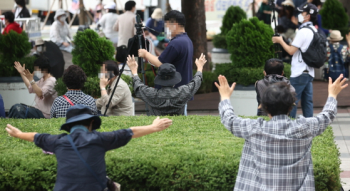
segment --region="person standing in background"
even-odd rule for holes
[[[109,2],[108,4],[104,6],[104,9],[106,9],[107,13],[103,15],[101,19],[98,22],[98,27],[101,26],[103,30],[103,32],[108,39],[113,42],[114,46],[117,47],[118,39],[118,31],[117,33],[114,29],[113,31],[113,27],[116,22],[118,18],[118,14],[116,12],[116,4],[113,2]]]
[[[15,0],[16,6],[14,12],[15,16],[15,20],[17,18],[27,18],[31,17],[29,10],[27,9],[25,4],[25,0]]]
[[[115,23],[113,27],[114,31],[118,31],[118,41],[117,46],[119,47],[123,45],[128,47],[128,40],[133,37],[136,33],[135,25],[136,21],[136,5],[135,1],[129,1],[125,3],[125,12],[119,16]]]

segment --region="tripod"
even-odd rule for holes
[[[273,12],[272,21],[270,22],[274,22],[275,28],[275,32],[273,36],[280,36],[279,32],[278,34],[277,26],[276,13],[275,15],[276,7],[274,1],[275,0],[269,0],[269,3]],[[281,59],[282,59],[282,48],[280,44],[278,43],[274,43],[275,57]]]
[[[120,79],[125,67],[128,54],[129,55],[138,55],[138,50],[141,49],[146,48],[147,44],[149,47],[149,43],[147,40],[145,44],[142,44],[142,40],[144,40],[143,34],[143,30],[142,28],[143,26],[139,15],[137,13],[136,18],[136,22],[135,26],[136,30],[136,34],[133,38],[129,38],[127,55],[124,55],[124,62],[117,79],[117,81],[110,96],[110,98],[106,106],[106,109],[104,113],[104,116],[106,116],[107,111],[110,105],[110,103],[114,94]],[[141,71],[144,84],[146,79],[145,76],[145,72],[144,65],[142,62],[142,58],[138,56],[138,65],[141,66]],[[148,107],[146,102],[145,104],[146,108],[146,112],[148,112]]]

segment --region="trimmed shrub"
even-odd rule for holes
[[[220,75],[224,75],[227,79],[229,83],[237,82],[239,81],[241,85],[247,86],[253,84],[258,80],[260,80],[264,78],[264,73],[263,75],[264,67],[254,68],[247,67],[245,68],[234,68],[234,64],[217,64],[216,67],[215,72],[216,76]],[[290,77],[291,73],[291,65],[287,63],[284,63],[284,75],[288,78]]]
[[[227,36],[222,34],[218,34],[214,36],[213,39],[213,43],[214,47],[218,48],[227,49],[226,37]]]
[[[246,19],[248,17],[247,16],[244,10],[243,10],[238,6],[230,6],[226,11],[222,21],[222,25],[220,29],[221,29],[221,33],[214,36],[213,39],[213,43],[214,47],[218,48],[227,49],[226,35],[231,29],[234,23],[240,22],[242,19]]]
[[[99,83],[100,81],[98,77],[88,77],[86,81],[82,90],[85,94],[89,95],[95,98],[99,98],[101,96],[100,87]],[[60,96],[64,95],[67,91],[67,88],[62,79],[63,78],[59,78],[58,80],[57,78],[56,84],[54,88],[59,96]],[[127,76],[122,74],[121,79],[123,79],[128,85],[131,92],[133,92],[132,79],[131,77]]]
[[[237,174],[244,141],[243,139],[235,137],[221,125],[219,116],[179,116],[177,117],[170,117],[175,123],[167,130],[136,139],[131,140],[125,147],[110,151],[105,156],[108,176],[121,184],[123,190],[136,190],[140,191],[155,190],[232,190],[234,186]],[[0,190],[26,190],[30,191],[53,190],[56,175],[56,159],[54,155],[44,155],[41,150],[32,143],[9,137],[4,129],[0,134],[1,147],[0,158]],[[340,189],[340,168],[339,151],[335,143],[332,128],[328,127],[324,133],[313,140],[312,149],[312,158],[314,166],[315,183],[317,191]],[[24,131],[55,134],[63,133],[58,130],[65,119],[60,118],[56,119],[0,119],[0,126],[4,127],[9,123]],[[117,117],[103,117],[101,132],[109,131],[136,126],[150,124],[155,117],[139,116],[127,117],[119,116]]]
[[[72,52],[72,56],[73,56],[72,60],[74,64],[80,66],[84,71],[88,77],[93,77],[97,76],[100,69],[102,62],[108,60],[114,60],[115,49],[111,41],[99,36],[96,32],[90,29],[88,29],[77,33],[74,39],[75,47]]]
[[[230,6],[227,10],[224,16],[222,21],[221,32],[222,35],[226,35],[231,29],[234,23],[238,23],[239,22],[243,19],[246,19],[247,17],[246,13],[241,7],[237,6]]]
[[[342,35],[345,39],[345,36],[349,30],[348,24],[349,18],[346,12],[345,11],[344,7],[339,0],[326,0],[320,12],[320,13],[322,17],[322,27],[328,29],[336,30],[340,30],[342,34]]]
[[[14,62],[18,60],[21,64],[25,64],[26,68],[32,71],[34,62],[36,58],[32,56],[26,57],[29,54],[32,47],[26,32],[19,34],[16,32],[11,30],[9,33],[4,35],[0,34],[0,69],[1,67],[0,73],[0,77],[4,77],[21,76],[14,67]]]

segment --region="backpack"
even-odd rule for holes
[[[310,29],[313,33],[314,34],[313,39],[310,44],[308,48],[305,52],[302,52],[301,49],[299,49],[301,53],[302,57],[302,58],[304,61],[309,67],[318,68],[322,67],[326,61],[327,57],[327,39],[322,35],[318,32],[316,32],[310,27],[308,26],[304,27]]]
[[[343,44],[342,46],[341,44],[337,50],[335,50],[332,44],[330,44],[330,57],[328,62],[329,66],[329,77],[331,77],[334,82],[340,75],[340,74],[344,74],[345,76],[345,67],[341,52],[343,48]]]

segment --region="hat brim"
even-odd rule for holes
[[[92,125],[92,130],[99,129],[101,125],[101,118],[99,116],[88,114],[82,114],[69,118],[66,122],[66,123],[61,126],[60,130],[65,130],[69,132],[70,132],[70,128],[69,125],[75,122],[82,121],[84,120],[93,118],[94,121]]]
[[[334,41],[339,41],[343,40],[343,37],[337,38],[335,38],[327,37],[327,40]]]
[[[164,80],[159,77],[159,75],[156,76],[154,80],[154,82],[155,84],[167,87],[173,86],[181,82],[182,80],[181,74],[178,72],[177,71],[172,79],[170,79]]]

